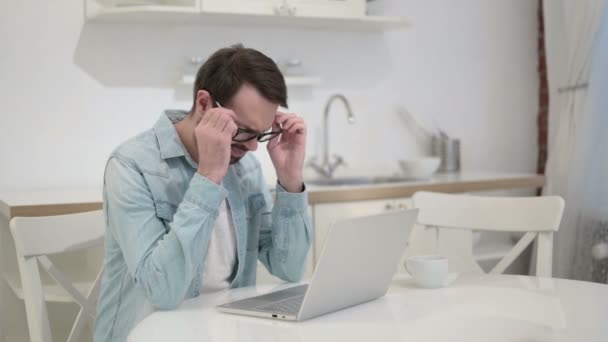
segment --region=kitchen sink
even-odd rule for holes
[[[311,180],[307,180],[305,183],[307,184],[321,186],[338,186],[361,185],[366,185],[388,183],[403,182],[408,181],[412,181],[412,179],[397,176],[393,177],[352,177],[330,178],[322,178]]]

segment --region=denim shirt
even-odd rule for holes
[[[254,285],[256,281],[256,268],[258,258],[266,267],[270,273],[286,281],[299,281],[303,274],[312,236],[307,210],[307,193],[290,193],[277,184],[275,206],[257,160],[250,152],[238,162],[230,166],[222,184],[218,185],[197,173],[197,166],[186,151],[173,125],[187,114],[182,111],[165,111],[151,130],[144,132],[118,147],[111,155],[106,165],[103,194],[106,225],[104,272],[101,284],[94,334],[94,341],[125,341],[130,330],[147,315],[157,309],[175,309],[184,300],[199,295],[204,258],[220,204],[227,199],[235,231],[237,246],[237,265],[230,288]]]

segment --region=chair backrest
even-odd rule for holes
[[[558,230],[564,207],[564,200],[558,196],[528,197],[493,197],[449,194],[426,192],[419,192],[413,195],[414,206],[420,209],[418,223],[427,228],[437,228],[437,234],[452,233],[451,239],[461,240],[463,247],[458,251],[452,251],[452,255],[460,253],[476,264],[468,269],[482,270],[473,259],[472,248],[472,230],[500,232],[526,232],[523,236],[499,263],[489,273],[502,273],[521,253],[531,242],[537,239],[536,276],[551,277],[553,234]],[[447,232],[449,228],[453,228],[451,232]]]
[[[96,278],[92,280],[89,292],[83,295],[71,282],[52,262],[46,255],[49,255],[95,247],[103,244],[105,231],[105,224],[102,210],[83,213],[42,217],[14,217],[10,223],[11,231],[15,244],[23,290],[30,337],[31,342],[44,341],[52,341],[52,337],[44,297],[44,290],[39,269],[40,265],[56,283],[63,287],[72,298],[81,307],[67,341],[80,341],[80,334],[86,323],[86,318],[95,318],[95,302],[101,277],[102,269],[98,272]]]
[[[98,245],[103,242],[105,233],[105,226],[102,211],[91,211],[91,212],[63,215],[39,217],[15,217],[11,222],[11,229],[15,242],[16,247],[25,256],[49,255],[87,248]]]

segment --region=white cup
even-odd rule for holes
[[[414,256],[407,258],[404,266],[408,272],[414,279],[418,286],[431,289],[443,287],[447,283],[448,269],[448,259],[439,255],[425,255],[421,256]]]

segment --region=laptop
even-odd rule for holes
[[[224,304],[216,307],[221,312],[292,321],[301,321],[373,300],[384,296],[396,271],[411,230],[417,218],[418,210],[413,209],[350,219],[334,223],[325,240],[321,254],[309,284],[295,286],[281,290]]]

